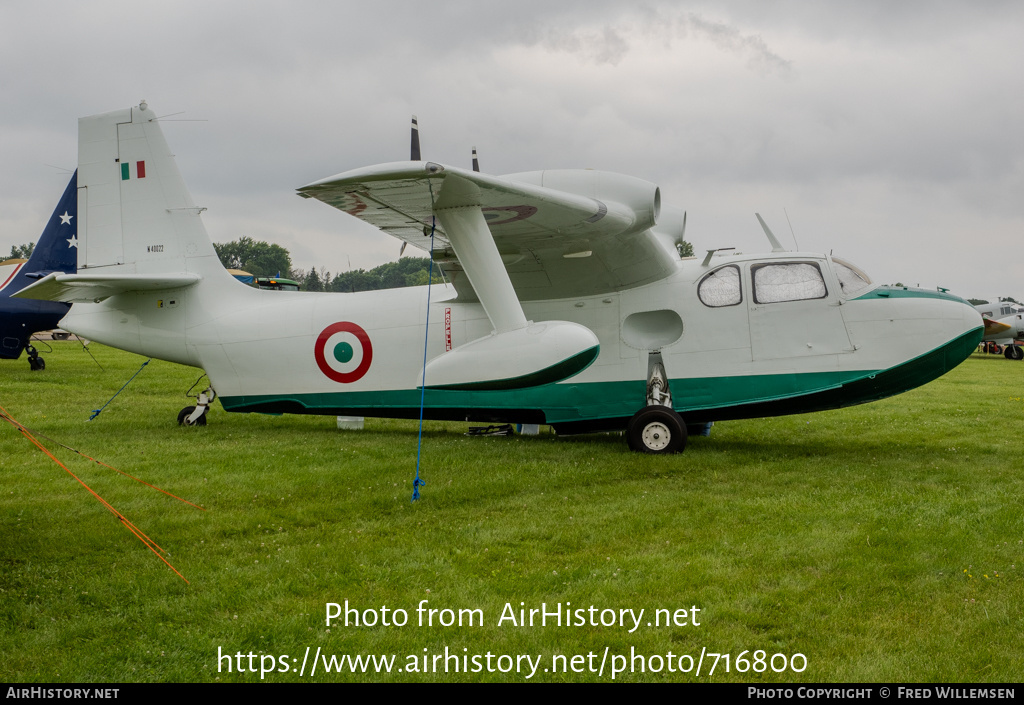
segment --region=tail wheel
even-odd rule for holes
[[[665,454],[682,452],[685,448],[688,438],[686,426],[681,417],[672,409],[662,406],[648,406],[636,413],[630,421],[627,430],[627,438],[630,448],[634,451],[653,454]]]
[[[193,422],[189,422],[188,418],[194,411],[196,407],[194,406],[188,406],[181,410],[178,415],[178,425],[195,426],[204,426],[207,424],[206,413],[205,413]]]

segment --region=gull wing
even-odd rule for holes
[[[476,297],[451,246],[451,239],[435,216],[443,209],[479,207],[520,301],[601,294],[649,283],[675,272],[679,258],[670,238],[659,232],[660,195],[655,185],[632,177],[590,170],[543,171],[497,177],[429,162],[397,162],[354,170],[324,179],[298,189],[300,196],[318,199],[420,248],[429,249],[432,229],[435,235],[435,253],[463,300]]]

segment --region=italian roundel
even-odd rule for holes
[[[369,337],[364,329],[352,322],[338,322],[327,327],[319,334],[314,347],[315,358],[319,368],[329,379],[341,383],[352,383],[363,377],[368,370],[372,361],[372,347]]]

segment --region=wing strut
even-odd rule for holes
[[[435,208],[435,213],[449,239],[453,249],[495,330],[499,334],[527,327],[527,320],[481,210],[479,190],[475,184],[453,175],[448,175]]]

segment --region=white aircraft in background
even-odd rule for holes
[[[17,295],[75,303],[61,327],[101,343],[205,370],[226,411],[418,418],[422,399],[426,419],[550,424],[560,433],[625,429],[632,449],[652,453],[678,452],[686,445],[688,423],[810,412],[873,401],[922,385],[950,370],[974,351],[983,334],[982,318],[963,300],[944,292],[874,285],[857,267],[827,255],[784,251],[765,226],[774,247],[771,254],[679,258],[685,220],[683,212],[662,206],[659,187],[637,178],[592,170],[539,171],[498,177],[419,160],[373,166],[322,179],[299,189],[299,194],[328,204],[434,254],[450,284],[427,287],[355,293],[282,293],[252,289],[234,280],[220,263],[152,110],[145,105],[79,119],[78,273],[51,274]]]
[[[998,301],[975,306],[976,310],[982,315],[985,327],[984,341],[996,343],[1003,348],[1002,352],[1007,359],[1018,360],[1024,359],[1024,350],[1016,341],[1024,339],[1024,306],[1013,302]]]

